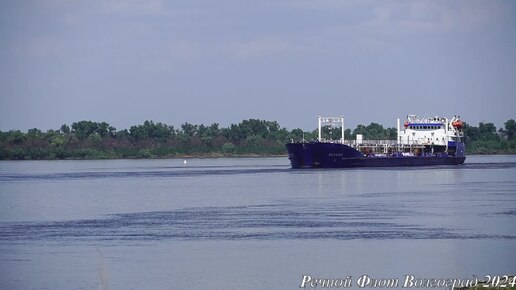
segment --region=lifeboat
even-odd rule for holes
[[[455,128],[460,130],[463,129],[464,125],[464,124],[461,120],[457,120],[453,122],[452,125]]]

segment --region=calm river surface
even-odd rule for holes
[[[374,169],[291,170],[287,158],[189,159],[186,165],[180,160],[36,161],[0,161],[0,289],[139,289],[299,289],[304,275],[335,279],[351,276],[353,289],[358,289],[356,281],[362,275],[380,279],[399,278],[400,288],[406,274],[421,278],[468,278],[510,274],[516,274],[516,156],[469,156],[464,166]]]

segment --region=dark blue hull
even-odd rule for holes
[[[360,167],[388,167],[411,166],[448,165],[456,165],[463,164],[466,158],[464,155],[464,143],[457,143],[453,155],[447,153],[431,154],[422,154],[419,156],[403,156],[400,154],[393,154],[390,156],[365,156],[353,148],[346,145],[333,143],[290,143],[286,145],[289,155],[292,168],[337,168]]]

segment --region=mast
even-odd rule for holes
[[[400,143],[400,120],[401,119],[397,118],[397,145],[401,144]]]
[[[344,119],[342,115],[341,117],[341,143],[344,144],[344,143],[345,138],[344,140],[345,135],[344,137],[345,132],[344,125]]]
[[[322,118],[324,117],[319,116],[318,121],[318,141],[321,142],[322,140]]]
[[[331,117],[325,117],[319,116],[318,121],[318,141],[322,143],[322,129],[323,125],[328,125],[332,126],[335,124],[339,125],[340,123],[341,129],[341,143],[344,143],[344,131],[345,133],[344,124],[344,118],[343,116],[337,117],[329,116]]]
[[[401,138],[400,125],[400,120],[401,119],[397,118],[397,150],[399,153],[400,149]]]
[[[449,121],[448,123],[448,118],[445,118],[445,147],[446,145],[445,150],[445,152],[448,153],[448,144],[449,140],[448,131]]]

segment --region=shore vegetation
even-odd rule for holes
[[[307,132],[300,129],[287,130],[276,121],[269,121],[257,119],[249,119],[226,127],[220,127],[217,122],[210,125],[184,123],[179,128],[159,122],[146,121],[142,124],[132,126],[128,129],[118,130],[106,122],[78,121],[70,125],[64,124],[58,129],[44,131],[36,128],[23,132],[19,130],[0,131],[0,160],[41,160],[64,159],[107,159],[130,158],[168,158],[193,156],[198,157],[269,156],[286,154],[285,143],[293,141],[311,141],[317,139],[317,130]],[[464,130],[467,154],[516,154],[516,122],[512,119],[505,122],[504,128],[497,129],[492,123],[481,123],[477,126],[465,124]],[[359,125],[353,130],[347,129],[345,133],[346,139],[355,139],[357,134],[362,134],[364,139],[370,140],[379,139],[396,139],[396,128],[385,128],[376,122],[368,125]],[[323,138],[338,138],[340,131],[323,126]]]

